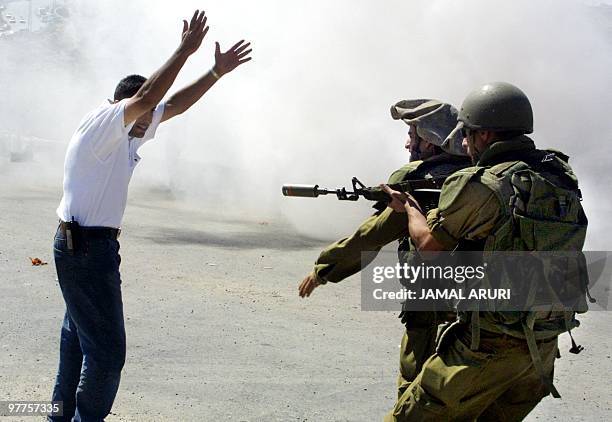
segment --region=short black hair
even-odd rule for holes
[[[114,94],[114,100],[119,101],[126,98],[130,98],[136,94],[145,82],[146,78],[143,76],[135,74],[124,77],[116,87]]]

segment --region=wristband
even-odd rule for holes
[[[210,72],[215,79],[218,80],[220,79],[220,75],[215,72],[213,67],[212,69],[211,67]]]

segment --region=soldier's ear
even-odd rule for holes
[[[425,142],[427,151],[434,151],[436,146],[432,143],[427,141]]]
[[[496,132],[490,131],[481,131],[483,132],[482,136],[484,140],[488,143],[489,143],[495,139],[497,138],[497,136]]]

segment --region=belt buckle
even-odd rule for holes
[[[116,240],[120,239],[119,238],[121,233],[121,228],[119,228],[117,229]]]

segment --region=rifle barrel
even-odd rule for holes
[[[353,184],[353,192],[343,188],[332,190],[320,188],[319,185],[295,184],[286,184],[282,186],[282,192],[284,196],[316,198],[317,196],[332,194],[337,196],[341,200],[345,200],[356,201],[360,196],[372,201],[382,201],[387,202],[391,199],[380,187],[366,187],[354,177]],[[439,195],[444,179],[421,179],[405,181],[390,185],[394,189],[401,191],[408,192],[430,196],[435,194]]]
[[[282,192],[284,196],[301,197],[317,197],[320,195],[324,195],[328,194],[328,191],[323,189],[319,189],[319,185],[293,184],[286,184],[282,186]]]

